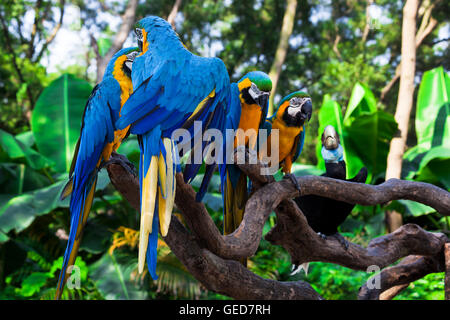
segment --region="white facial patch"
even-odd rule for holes
[[[260,91],[257,86],[253,83],[252,82],[251,86],[248,91],[250,96],[251,96],[253,100],[257,99],[260,94]]]
[[[301,113],[301,109],[300,106],[289,106],[287,109],[288,116],[289,115],[293,117],[295,117],[300,111]]]
[[[125,66],[130,70],[132,70],[132,61],[127,60],[125,63]]]

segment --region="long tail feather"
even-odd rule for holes
[[[163,143],[166,154],[164,165],[166,169],[166,173],[164,177],[164,181],[160,176],[161,185],[164,185],[166,190],[165,196],[164,198],[162,194],[159,198],[159,216],[161,233],[164,238],[167,234],[169,228],[174,201],[175,194],[174,190],[175,182],[175,168],[174,164],[176,160],[174,157],[175,156],[173,142],[169,139],[164,137]]]
[[[88,217],[93,202],[97,179],[97,174],[95,171],[94,175],[93,182],[85,186],[85,189],[82,193],[82,197],[79,202],[74,200],[71,204],[71,222],[69,238],[65,253],[64,255],[62,268],[59,277],[56,290],[55,299],[60,299],[65,285],[70,275],[67,271],[75,262],[80,244],[81,242],[83,229]]]
[[[152,156],[148,170],[144,175],[142,183],[141,217],[140,228],[139,254],[138,267],[139,273],[142,273],[144,269],[145,259],[148,243],[148,235],[152,232],[156,195],[157,190],[158,160],[158,156]],[[144,155],[141,160],[145,161]]]
[[[147,263],[148,270],[153,280],[157,280],[158,278],[157,273],[156,275],[157,255],[158,232],[159,219],[158,221],[158,214],[154,214],[152,223],[153,225],[152,232],[149,233],[147,238],[148,242],[148,246],[146,251]],[[158,207],[158,204],[155,205]]]

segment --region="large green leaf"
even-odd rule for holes
[[[347,176],[350,176],[354,172],[359,170],[364,164],[355,152],[355,151],[347,146],[348,135],[346,131],[346,127],[343,123],[341,108],[339,104],[335,101],[330,99],[328,95],[325,95],[323,103],[319,111],[318,118],[319,118],[318,141],[320,141],[324,128],[328,125],[333,125],[340,137],[340,142],[344,150],[344,159],[347,165]],[[325,165],[321,155],[321,143],[316,144],[316,152],[318,160],[318,168],[325,171]]]
[[[450,99],[450,78],[441,67],[425,72],[420,85],[417,104],[416,118],[415,122],[418,145],[408,150],[404,155],[404,162],[402,175],[407,179],[413,179],[441,185],[450,190],[450,172],[448,168],[450,167]]]
[[[23,164],[4,162],[0,164],[0,193],[9,194],[21,194],[22,192],[26,192],[46,187],[51,183],[48,178],[40,173]]]
[[[433,208],[428,206],[421,203],[409,200],[397,200],[400,204],[404,206],[406,213],[415,217],[428,214],[437,211]]]
[[[426,148],[442,145],[450,148],[450,77],[444,72],[443,67],[438,67],[424,73],[419,89],[417,101],[415,125],[418,144]]]
[[[136,269],[136,264],[132,262],[125,264],[118,263],[115,254],[111,255],[109,253],[105,253],[98,261],[90,266],[90,276],[95,282],[98,289],[107,300],[126,300],[130,299],[135,300],[141,300],[146,299],[147,295],[146,291],[141,291],[136,281],[131,280],[131,273]]]
[[[6,154],[6,158],[13,159],[11,160],[24,158],[27,164],[33,169],[38,170],[49,166],[53,164],[53,162],[40,154],[29,146],[29,141],[25,141],[23,136],[20,140],[15,137],[7,132],[0,129],[0,152],[4,152]]]
[[[75,145],[80,133],[81,121],[86,102],[91,92],[92,87],[87,81],[76,78],[69,74],[64,74],[59,78],[52,82],[42,93],[39,97],[31,117],[31,125],[38,149],[45,156],[55,161],[55,169],[60,172],[65,172],[69,170]]]
[[[325,94],[323,102],[318,114],[319,125],[318,134],[318,139],[319,143],[316,144],[316,151],[318,162],[318,166],[321,170],[325,169],[324,161],[321,155],[321,150],[322,146],[320,142],[321,140],[321,136],[326,126],[331,125],[335,128],[341,139],[341,144],[344,149],[344,158],[346,161],[345,148],[345,144],[343,132],[343,121],[342,116],[341,107],[336,101],[332,100],[328,94]]]
[[[351,124],[351,126],[345,127],[346,135],[346,142],[347,152],[354,152],[362,162],[368,169],[371,175],[375,176],[384,172],[386,168],[386,161],[391,139],[397,130],[397,123],[392,115],[380,110],[375,112],[361,115],[355,118]],[[351,163],[348,171],[350,176],[354,176],[359,170],[361,166],[355,166]]]
[[[60,193],[66,182],[67,181],[60,181],[56,183],[44,188],[31,192],[25,193],[21,195],[13,197],[1,204],[0,211],[0,231],[7,233],[13,229],[17,232],[20,232],[29,226],[37,216],[43,215],[58,207],[68,207],[69,201],[69,197],[62,201],[59,200]]]
[[[352,119],[361,115],[368,113],[372,113],[377,110],[375,97],[369,88],[364,85],[360,83],[356,83],[353,89],[346,111],[344,118],[344,124],[348,126],[351,125]]]

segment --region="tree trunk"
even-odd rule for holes
[[[401,49],[402,61],[400,73],[400,85],[395,115],[395,119],[398,123],[399,135],[395,137],[391,140],[389,153],[387,159],[386,180],[393,178],[399,179],[401,174],[403,155],[405,150],[408,131],[408,125],[411,111],[413,104],[414,84],[416,53],[415,39],[416,29],[416,17],[418,9],[418,0],[407,0],[403,10],[402,33],[402,47]],[[392,211],[386,211],[386,218],[388,231],[392,232],[402,225],[402,217],[398,212]]]
[[[102,58],[97,50],[97,83],[101,81],[102,78],[107,65],[115,53],[122,48],[123,44],[127,38],[135,22],[135,16],[138,3],[138,0],[129,0],[125,12],[122,17],[122,23],[112,45],[106,54]]]
[[[176,0],[169,15],[168,16],[167,21],[171,24],[173,29],[175,30],[175,19],[179,10],[180,5],[181,7],[182,0]]]
[[[269,110],[268,114],[272,116],[274,109],[274,98],[276,93],[277,85],[282,69],[286,56],[289,45],[289,39],[292,33],[294,25],[294,21],[296,10],[297,4],[297,0],[287,0],[287,4],[286,9],[283,20],[282,28],[280,34],[280,38],[277,49],[275,55],[274,61],[271,67],[269,74],[273,84],[272,91],[270,98],[269,106]]]
[[[432,11],[436,3],[432,3],[429,1],[424,1],[419,11],[419,16],[421,11],[423,11],[422,20],[420,26],[417,31],[415,39],[415,45],[417,50],[424,40],[435,28],[438,24],[437,20],[431,16]],[[400,77],[401,65],[401,60],[396,68],[394,76],[383,88],[381,91],[380,100],[383,101],[388,93]]]

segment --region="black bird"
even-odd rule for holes
[[[294,199],[306,218],[310,227],[324,239],[328,236],[333,236],[347,249],[349,245],[347,241],[337,230],[338,226],[342,224],[355,206],[356,205],[316,195],[307,195],[298,197]],[[346,179],[346,164],[343,158],[343,149],[340,143],[339,136],[333,126],[329,125],[324,130],[322,137],[322,156],[325,161],[326,173],[321,175],[323,176],[352,182],[365,183],[368,174],[367,168],[363,167],[353,179]],[[302,265],[306,273],[307,271],[307,265]]]

